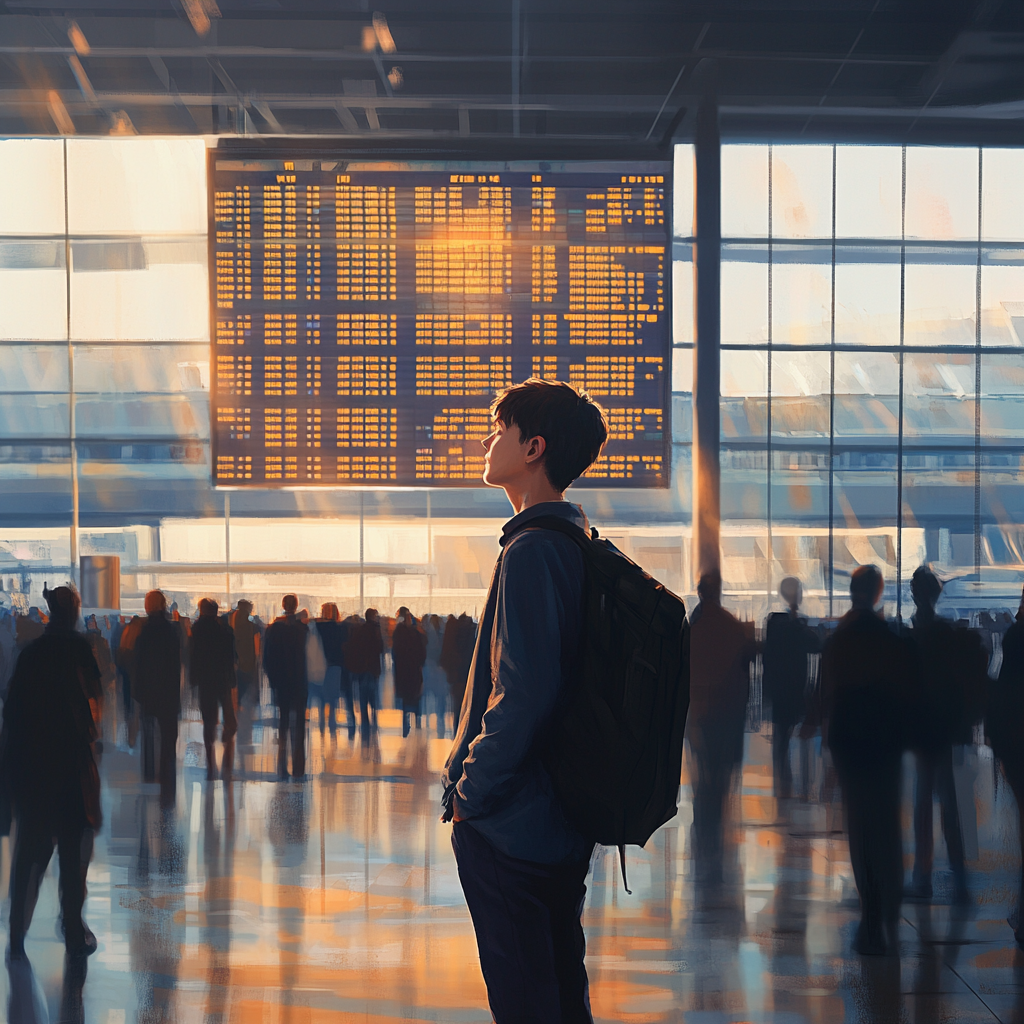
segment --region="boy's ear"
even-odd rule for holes
[[[546,449],[546,443],[545,438],[539,435],[529,439],[529,444],[526,455],[527,462],[532,462],[536,461],[542,457]]]

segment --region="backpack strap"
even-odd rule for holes
[[[625,847],[624,843],[618,846],[623,883],[626,894],[632,895],[632,891],[628,887],[626,870]]]

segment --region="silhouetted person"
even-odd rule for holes
[[[217,775],[215,745],[218,716],[222,714],[222,736],[223,748],[222,778],[230,782],[233,770],[235,737],[237,730],[237,721],[235,707],[235,657],[234,632],[227,622],[218,617],[218,605],[215,600],[204,598],[199,603],[199,617],[193,625],[191,640],[190,673],[191,684],[197,690],[203,725],[203,735],[207,761],[207,780],[215,779]]]
[[[117,638],[115,660],[121,678],[121,692],[126,730],[126,739],[129,747],[134,747],[138,725],[135,704],[139,699],[133,688],[135,646],[145,621],[143,617],[135,615],[129,620],[120,619],[116,631]]]
[[[292,749],[292,776],[300,779],[305,773],[305,718],[308,696],[306,669],[306,642],[308,626],[296,616],[298,601],[296,595],[286,595],[281,602],[285,615],[278,618],[267,628],[264,651],[264,665],[279,713],[278,778],[288,778],[288,756],[289,736]]]
[[[166,599],[162,592],[155,590],[145,596],[146,619],[138,635],[131,660],[133,692],[141,707],[143,724],[143,772],[145,781],[153,781],[156,776],[154,750],[158,728],[160,750],[158,775],[161,789],[161,804],[166,807],[173,805],[176,785],[176,748],[180,707],[181,669],[181,634],[178,625],[168,617]]]
[[[1014,936],[1019,947],[1024,950],[1024,924],[1021,920],[1020,902],[1024,892],[1024,593],[1014,622],[1007,630],[1002,639],[1003,658],[998,679],[992,686],[986,718],[986,735],[994,753],[1001,763],[1004,775],[1012,790],[1018,807],[1018,823],[1022,872],[1015,905],[1008,920],[1014,930]]]
[[[965,902],[968,898],[962,834],[953,771],[953,746],[972,742],[973,724],[969,696],[970,686],[986,673],[987,661],[977,635],[935,615],[935,608],[943,585],[927,567],[921,566],[912,575],[911,590],[916,609],[910,634],[915,643],[921,667],[921,705],[915,710],[918,725],[917,774],[914,820],[915,856],[911,894],[917,899],[929,899],[932,895],[933,843],[933,794],[939,798],[943,831],[954,882],[954,901]]]
[[[346,658],[352,674],[353,684],[358,690],[360,704],[361,732],[364,742],[369,740],[372,728],[376,728],[376,715],[379,704],[379,679],[384,648],[379,616],[375,609],[367,608],[364,619],[352,625],[346,649]]]
[[[254,715],[260,704],[260,687],[257,669],[259,650],[259,626],[251,619],[253,604],[242,598],[228,619],[234,634],[235,651],[237,660],[235,669],[238,729],[238,743],[247,744],[252,743],[252,723]]]
[[[700,602],[691,619],[690,658],[690,703],[687,721],[687,734],[693,761],[693,828],[697,878],[705,883],[722,881],[724,815],[735,769],[743,759],[744,730],[749,692],[749,668],[754,655],[753,638],[739,621],[721,606],[721,576],[716,572],[703,575],[697,587]]]
[[[446,673],[450,694],[456,728],[464,696],[476,641],[476,625],[471,617],[464,612],[457,618],[450,614],[445,629],[442,647],[441,664]]]
[[[351,676],[345,662],[345,647],[349,632],[349,622],[340,620],[340,613],[335,603],[327,603],[322,606],[321,617],[317,621],[317,630],[322,642],[327,667],[323,683],[320,689],[320,734],[324,736],[325,724],[329,724],[332,739],[336,739],[336,709],[339,698],[344,698],[347,714],[348,737],[351,741],[355,733],[355,718]]]
[[[779,594],[788,605],[788,612],[770,614],[766,626],[763,653],[763,697],[770,703],[773,727],[772,746],[775,790],[777,797],[788,800],[792,792],[792,775],[789,753],[790,741],[794,727],[803,719],[805,714],[809,656],[821,650],[817,636],[799,613],[802,594],[801,582],[794,577],[787,577],[780,583]],[[804,778],[805,792],[808,783]]]
[[[66,947],[70,954],[88,954],[96,950],[96,940],[81,918],[94,833],[101,823],[99,778],[91,747],[98,734],[91,706],[100,696],[100,673],[86,638],[75,631],[80,607],[78,594],[69,586],[44,591],[51,617],[42,635],[28,644],[20,654],[3,711],[0,770],[4,785],[12,800],[17,830],[11,876],[10,959],[24,957],[24,938],[31,921],[41,881],[56,845],[59,859],[61,916]]]
[[[880,954],[895,950],[903,875],[900,821],[900,777],[902,752],[912,744],[911,713],[918,696],[918,669],[913,645],[896,635],[874,609],[883,592],[883,578],[876,566],[868,565],[856,568],[850,586],[852,606],[824,647],[822,685],[823,732],[836,766],[844,798],[851,862],[861,902],[861,919],[854,946],[859,954]]]
[[[423,692],[423,669],[426,659],[426,639],[408,608],[399,608],[398,619],[392,637],[392,651],[396,699],[402,702],[403,737],[407,737],[410,729],[410,716],[415,716],[416,728],[421,728],[421,703]]]
[[[433,614],[423,620],[424,632],[426,643],[426,660],[424,666],[424,690],[428,703],[425,710],[429,722],[430,707],[433,706],[437,717],[436,725],[438,738],[443,738],[446,733],[446,722],[449,699],[449,690],[446,676],[440,664],[443,641],[441,621],[438,615]]]

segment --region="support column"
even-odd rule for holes
[[[693,400],[693,541],[692,558],[694,582],[708,572],[720,572],[720,277],[721,253],[721,154],[714,69],[709,69],[697,114],[695,144],[696,158],[696,240],[694,253],[695,295],[695,334]]]

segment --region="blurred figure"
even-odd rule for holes
[[[237,729],[235,706],[235,674],[236,662],[233,629],[218,617],[218,605],[215,600],[204,598],[199,603],[199,617],[192,627],[190,666],[191,683],[198,693],[207,763],[207,780],[214,780],[217,776],[215,744],[218,715],[222,712],[222,739],[223,745],[222,778],[230,783],[233,770],[235,736]]]
[[[360,705],[361,732],[364,743],[370,739],[372,729],[376,727],[376,716],[379,703],[379,685],[384,647],[377,609],[367,608],[365,618],[352,626],[346,650],[346,658],[352,674],[353,684],[358,690]]]
[[[298,601],[296,596],[289,594],[282,599],[284,614],[267,627],[264,652],[264,665],[279,713],[278,777],[285,780],[288,776],[288,749],[290,736],[292,752],[292,777],[301,778],[305,773],[305,719],[308,696],[306,673],[306,642],[308,627],[296,615]]]
[[[135,704],[138,698],[133,689],[135,646],[145,621],[142,617],[135,615],[127,622],[121,616],[113,634],[117,637],[115,645],[116,654],[115,661],[120,675],[123,710],[126,726],[126,740],[129,748],[134,748],[138,726]]]
[[[714,883],[723,881],[724,843],[724,816],[735,769],[742,762],[750,667],[754,654],[753,638],[739,621],[721,606],[721,576],[716,572],[701,576],[697,590],[700,601],[691,618],[690,659],[690,704],[687,722],[687,733],[693,767],[693,826],[696,875],[700,882]]]
[[[181,644],[179,628],[168,616],[165,596],[160,590],[148,592],[145,598],[146,619],[135,642],[134,655],[131,659],[133,688],[142,710],[143,732],[143,778],[148,782],[156,779],[155,762],[156,732],[159,728],[159,777],[162,805],[168,807],[174,804],[176,780],[176,748],[180,707],[181,671]]]
[[[854,945],[855,951],[868,956],[895,952],[903,874],[900,822],[900,777],[902,752],[913,744],[910,732],[911,712],[919,697],[918,668],[913,645],[893,633],[874,610],[883,592],[883,577],[873,564],[856,568],[850,583],[852,609],[842,618],[823,651],[822,702],[825,719],[823,731],[837,770],[843,795],[852,867],[861,902],[861,919]]]
[[[230,616],[229,622],[233,632],[237,663],[235,671],[238,730],[238,743],[245,745],[251,744],[253,718],[260,705],[260,687],[257,669],[260,637],[258,625],[251,619],[253,604],[242,598]]]
[[[327,668],[319,696],[320,700],[320,732],[323,739],[325,728],[325,719],[330,728],[332,740],[336,740],[337,725],[336,718],[336,709],[339,698],[344,697],[347,713],[348,736],[351,741],[355,733],[355,717],[351,678],[346,667],[344,652],[349,630],[349,623],[341,621],[338,606],[332,602],[322,605],[321,616],[317,621],[317,629],[322,642]]]
[[[972,742],[973,725],[969,694],[971,682],[986,674],[987,661],[978,636],[937,616],[935,610],[943,585],[925,565],[913,572],[911,591],[916,610],[909,633],[916,646],[921,667],[921,704],[916,710],[918,745],[916,751],[917,777],[914,818],[915,856],[911,896],[924,901],[932,897],[933,844],[933,795],[938,796],[947,851],[954,880],[954,902],[965,903],[968,898],[962,833],[953,770],[953,746]]]
[[[997,681],[992,686],[986,717],[986,732],[990,746],[1002,765],[1003,772],[1017,802],[1020,852],[1024,854],[1024,592],[1014,623],[1007,630],[1002,639],[1002,662]],[[1021,877],[1014,907],[1008,919],[1019,947],[1024,950],[1024,928],[1021,921],[1020,902],[1024,889],[1024,855],[1021,862]]]
[[[426,643],[426,658],[424,666],[424,690],[427,701],[425,712],[428,717],[428,729],[430,708],[432,706],[436,714],[437,738],[444,738],[446,731],[446,719],[448,707],[449,690],[446,677],[440,665],[440,661],[443,641],[440,617],[433,614],[423,620],[424,632]]]
[[[80,607],[78,595],[70,586],[43,591],[52,614],[43,635],[28,644],[20,654],[3,711],[3,734],[0,743],[0,775],[13,803],[17,832],[12,864],[9,959],[24,958],[24,938],[31,922],[41,882],[56,845],[59,859],[61,917],[67,953],[86,956],[96,950],[96,939],[82,920],[88,865],[92,853],[94,832],[101,824],[99,779],[92,746],[98,735],[92,708],[100,697],[100,672],[86,638],[75,631]]]
[[[392,637],[392,651],[396,699],[402,702],[403,738],[408,736],[410,729],[410,716],[415,716],[416,730],[421,729],[421,704],[423,692],[423,669],[426,659],[426,638],[419,628],[409,609],[403,606],[398,612],[398,618]]]
[[[763,655],[763,696],[770,703],[773,727],[772,745],[775,793],[779,799],[789,799],[792,794],[792,773],[789,753],[790,741],[794,727],[804,718],[806,707],[805,696],[808,683],[808,656],[821,650],[817,637],[799,612],[803,588],[798,578],[788,576],[780,584],[779,595],[787,604],[788,612],[770,614],[766,625]],[[806,794],[809,782],[805,777],[802,782]]]
[[[442,647],[441,665],[447,675],[455,726],[457,725],[467,684],[469,672],[476,641],[476,626],[470,616],[464,612],[456,619],[454,615],[449,615],[445,629]]]

